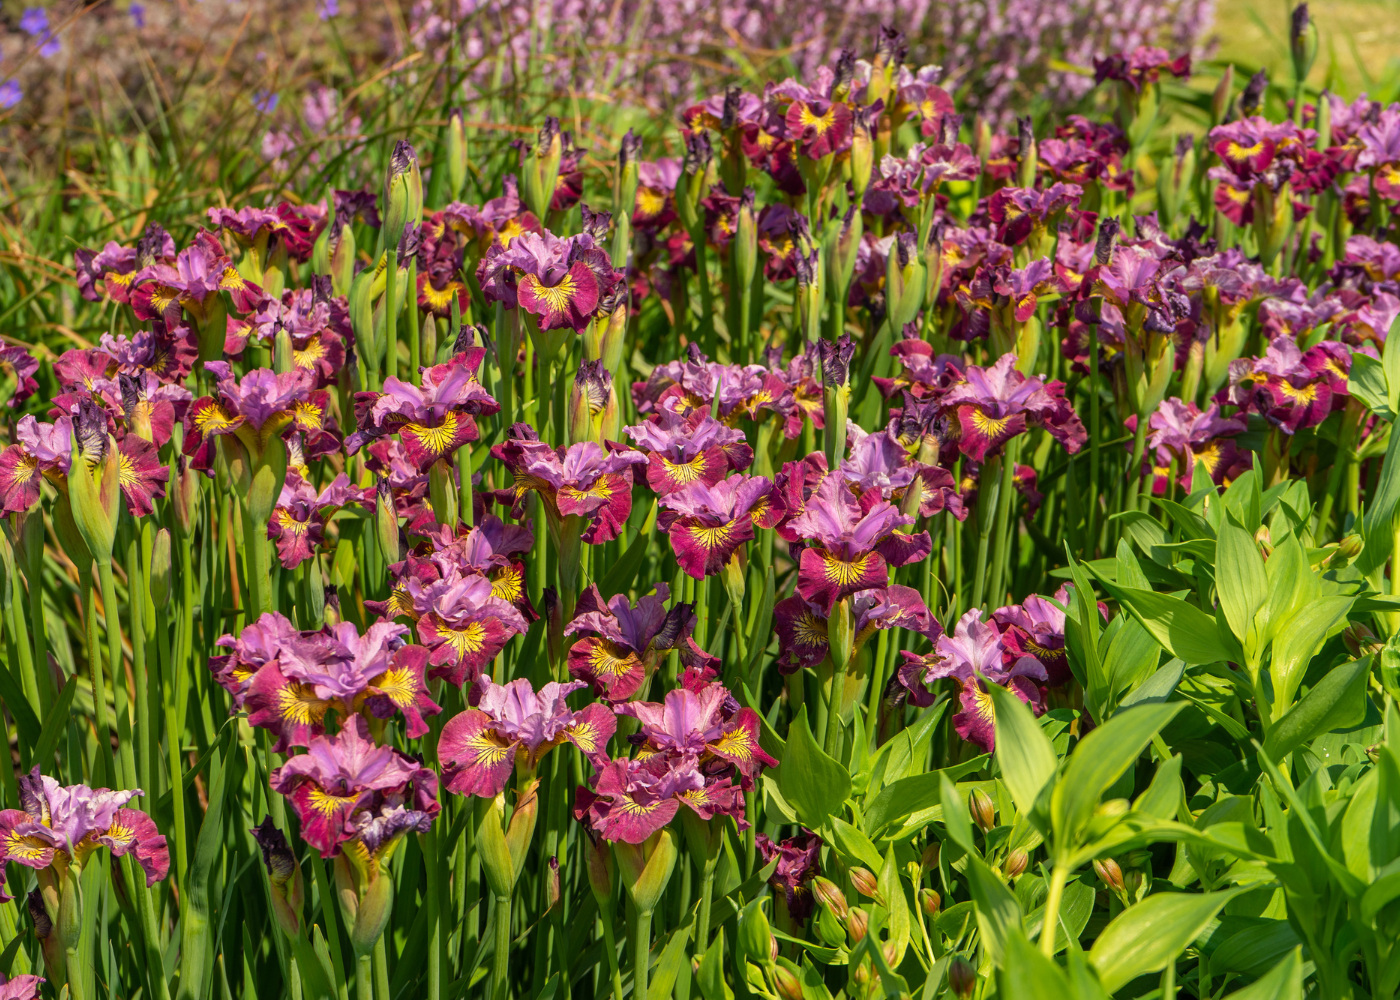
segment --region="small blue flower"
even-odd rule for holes
[[[9,110],[16,106],[22,98],[23,94],[20,86],[14,79],[0,83],[0,109]]]
[[[326,20],[339,15],[339,4],[338,0],[319,0],[317,6],[318,14],[321,20]]]
[[[19,21],[19,28],[31,37],[47,33],[49,28],[49,22],[46,10],[37,7],[26,9]]]
[[[134,2],[129,5],[129,13],[136,28],[144,28],[146,24],[146,13],[144,4]]]
[[[256,110],[264,114],[269,114],[273,112],[277,105],[279,96],[276,92],[256,91],[253,97],[253,104]]]

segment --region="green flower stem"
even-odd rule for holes
[[[119,728],[126,700],[124,680],[122,676],[122,640],[117,598],[110,560],[98,562],[98,566],[107,636],[109,669],[111,673]],[[110,740],[110,724],[106,721],[105,684],[99,670],[94,670],[94,699],[97,706],[99,740]],[[121,742],[123,758],[123,771],[118,771],[113,765],[113,778],[124,783],[117,787],[129,787],[129,782],[134,782],[134,761],[130,774],[125,771],[126,758],[131,754],[129,739]],[[101,659],[94,657],[94,667],[98,668]]]
[[[46,718],[56,696],[48,666],[47,624],[43,604],[44,556],[44,533],[42,513],[36,512],[26,519],[23,541],[24,570],[27,584],[29,608],[29,627],[32,631],[34,643],[32,666],[35,672],[41,720]]]
[[[1138,510],[1138,497],[1142,480],[1142,461],[1145,449],[1145,435],[1147,419],[1140,417],[1135,428],[1130,462],[1127,479],[1127,494],[1123,510]],[[1149,497],[1151,491],[1149,485]]]
[[[494,944],[493,965],[491,977],[491,997],[495,1000],[506,1000],[508,987],[509,957],[511,938],[511,896],[498,894],[495,898],[494,927]]]
[[[337,901],[326,873],[325,864],[318,856],[313,855],[309,863],[321,904],[321,911],[325,924],[325,935],[331,958],[332,966],[336,974],[339,1000],[348,1000],[348,984],[341,972],[345,967],[336,912]],[[357,1000],[360,998],[358,976],[357,977]]]
[[[374,1000],[372,957],[368,954],[360,955],[357,961],[356,990],[356,1000]]]
[[[422,363],[422,346],[420,328],[420,316],[417,301],[417,260],[416,256],[409,261],[406,294],[407,298],[408,342],[409,351],[410,381],[415,385],[421,385],[422,377],[419,369]]]
[[[600,916],[604,937],[604,947],[611,976],[613,1000],[623,1000],[623,988],[616,937],[615,922],[615,900],[610,898],[600,910]]]
[[[426,982],[426,1000],[440,1000],[442,967],[440,949],[442,938],[441,905],[441,892],[442,882],[439,867],[439,848],[437,836],[437,824],[433,824],[423,838],[423,855],[427,874],[426,887],[426,903],[428,910],[428,932]]]
[[[145,596],[149,590],[140,557],[139,540],[134,532],[130,532],[127,550],[127,563],[129,631],[131,639],[136,708],[136,786],[151,794],[155,791],[152,781],[151,727],[148,694],[151,688],[146,655],[144,615]]]
[[[709,943],[709,927],[711,918],[714,884],[719,854],[716,850],[714,860],[707,859],[702,876],[700,897],[694,934],[695,945],[694,952],[696,960],[703,958]]]
[[[387,950],[383,934],[382,933],[374,945],[373,954],[374,992],[375,1000],[391,1000],[387,963]]]
[[[1010,509],[1015,494],[1014,475],[1019,449],[1019,442],[1008,442],[1008,452],[1002,464],[1000,486],[997,495],[993,528],[994,545],[991,572],[990,589],[987,595],[989,605],[999,605],[1005,596],[1005,584],[1008,573],[1009,549],[1009,523]]]
[[[972,596],[969,607],[981,607],[987,589],[988,555],[1003,478],[1001,474],[1003,459],[1000,454],[989,457],[983,466],[979,480],[975,514],[978,532],[975,567],[972,582]]]
[[[68,947],[66,953],[65,960],[68,990],[67,995],[70,1000],[86,1000],[82,984],[82,966],[76,947]]]
[[[636,1000],[647,1000],[651,933],[652,911],[638,910],[634,921],[633,952],[633,988],[632,997]]]
[[[1086,509],[1086,528],[1083,558],[1092,558],[1097,551],[1100,478],[1100,437],[1099,356],[1098,326],[1091,328],[1089,351],[1089,377],[1085,380],[1090,399],[1089,462],[1089,482]]]
[[[384,362],[382,366],[384,377],[397,377],[397,281],[398,260],[397,247],[392,247],[388,249],[384,306]],[[374,388],[382,389],[382,383]]]
[[[473,501],[472,464],[472,450],[469,444],[459,448],[456,456],[459,481],[459,492],[458,515],[463,524],[469,527],[474,525]]]
[[[1044,912],[1044,917],[1039,944],[1042,954],[1052,960],[1056,950],[1056,942],[1059,920],[1059,911],[1069,871],[1066,867],[1057,864],[1053,867]]]

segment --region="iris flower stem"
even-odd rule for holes
[[[611,976],[613,1000],[623,1000],[623,988],[617,946],[615,928],[615,900],[609,899],[601,909],[600,916],[604,937],[604,947]]]
[[[4,624],[8,635],[12,637],[15,657],[18,661],[22,687],[26,698],[37,715],[41,710],[38,689],[38,682],[30,647],[25,635],[27,626],[23,609],[19,603],[13,599],[4,609]]]
[[[975,566],[972,582],[972,597],[969,607],[981,607],[987,588],[988,557],[992,531],[1002,483],[1001,468],[1003,460],[1001,455],[990,456],[982,468],[978,489],[976,512],[978,535]]]
[[[472,470],[472,455],[470,444],[458,448],[457,459],[459,482],[459,497],[458,514],[460,519],[467,527],[474,526]]]
[[[408,272],[407,297],[408,343],[409,351],[410,381],[415,385],[421,385],[422,378],[419,370],[422,363],[422,347],[419,311],[417,303],[417,260],[415,256],[409,263]]]
[[[87,612],[90,662],[96,728],[102,756],[107,768],[107,775],[117,781],[117,772],[110,742],[111,727],[107,716],[105,679],[97,639],[96,614],[96,592],[90,570],[86,577],[88,599],[85,603]],[[108,628],[109,640],[114,627],[117,631],[116,662],[119,670],[121,653],[119,627],[111,613],[115,602],[115,586],[110,604],[104,592],[104,605],[108,612]],[[110,562],[104,568],[100,567],[99,571],[105,581],[111,577]]]
[[[357,964],[356,991],[357,1000],[374,1000],[372,960],[369,954],[359,956]]]
[[[441,965],[440,946],[442,934],[441,907],[441,892],[442,880],[440,876],[437,826],[432,824],[423,839],[423,853],[427,873],[426,888],[426,904],[428,908],[428,933],[426,982],[427,986],[426,1000],[441,1000]]]
[[[348,985],[340,971],[345,969],[335,907],[337,903],[325,870],[325,864],[320,857],[313,855],[309,863],[320,900],[322,916],[325,922],[325,935],[332,961],[332,965],[338,977],[337,987],[340,1000],[348,1000]],[[357,975],[357,999],[361,996],[359,992],[359,978]]]
[[[1044,911],[1044,919],[1040,940],[1040,949],[1045,957],[1053,959],[1056,949],[1056,942],[1059,920],[1058,914],[1069,872],[1063,865],[1055,865],[1052,870],[1050,883]]]
[[[714,884],[717,861],[717,856],[714,863],[707,862],[702,876],[700,900],[698,906],[697,921],[695,929],[695,958],[701,960],[707,950],[709,942],[709,927],[711,916]]]
[[[1124,510],[1136,510],[1138,506],[1138,499],[1142,477],[1142,461],[1145,450],[1145,436],[1147,420],[1140,417],[1135,428],[1132,450],[1132,457],[1128,471],[1127,494]]]
[[[151,731],[148,694],[150,687],[145,644],[144,599],[148,584],[141,564],[139,540],[134,532],[130,532],[127,550],[128,609],[132,647],[133,673],[135,682],[137,745],[136,775],[138,786],[149,793],[153,792],[150,746]]]
[[[647,1000],[652,913],[651,909],[644,911],[638,909],[634,925],[633,974],[633,1000]]]
[[[494,918],[494,946],[491,995],[494,1000],[503,1000],[507,997],[510,941],[511,933],[511,897],[507,895],[496,895]]]
[[[76,947],[69,947],[66,951],[66,965],[68,992],[68,1000],[86,1000],[82,984],[82,973],[81,962]]]
[[[1086,510],[1086,531],[1083,558],[1092,558],[1097,550],[1099,536],[1097,531],[1100,479],[1100,399],[1098,390],[1099,380],[1099,330],[1096,325],[1091,331],[1089,349],[1089,376],[1086,382],[1090,398],[1089,465],[1089,483]]]
[[[711,360],[718,361],[718,333],[714,323],[712,293],[708,269],[708,258],[706,237],[703,232],[692,233],[696,260],[698,284],[701,301],[701,330],[703,334],[705,351]]]
[[[396,248],[389,248],[386,271],[384,336],[385,348],[385,357],[382,369],[385,378],[397,376],[397,283],[398,257]]]
[[[185,802],[183,788],[182,720],[184,711],[177,711],[177,695],[173,678],[180,678],[181,693],[188,694],[183,675],[167,671],[163,687],[166,736],[174,831],[173,843],[177,876],[182,882],[188,869],[188,852],[186,836]],[[157,634],[161,645],[167,644],[165,612],[157,611]],[[169,665],[168,653],[164,658]]]
[[[1018,448],[1017,443],[1013,442],[1002,464],[1000,486],[997,494],[993,530],[994,544],[989,595],[987,595],[989,604],[999,604],[1005,596],[1005,584],[1008,573],[1009,549],[1009,522],[1010,509],[1014,494],[1014,473]]]
[[[48,652],[47,629],[43,606],[44,549],[43,523],[42,514],[35,514],[36,521],[26,520],[24,539],[25,574],[28,584],[29,626],[33,633],[34,649],[32,664],[36,677],[41,719],[45,719],[56,695],[48,668]]]
[[[382,933],[374,945],[373,954],[374,989],[375,1000],[391,1000],[388,975],[387,960],[387,949]]]
[[[99,570],[107,634],[109,667],[112,678],[120,758],[119,778],[123,783],[122,787],[138,787],[136,767],[130,731],[130,717],[123,666],[123,652],[119,606],[110,559],[99,563]]]

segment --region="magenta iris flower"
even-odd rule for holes
[[[474,416],[498,413],[501,405],[477,381],[474,369],[464,362],[430,368],[431,375],[420,387],[391,376],[384,380],[384,392],[357,392],[355,402],[357,430],[346,441],[351,454],[368,442],[386,434],[397,433],[410,460],[423,472],[444,456],[454,454],[462,445],[476,440],[479,435]]]
[[[1015,369],[1016,357],[1007,353],[992,367],[968,366],[962,381],[954,385],[943,398],[943,405],[956,419],[961,433],[958,443],[961,451],[974,461],[983,462],[989,454],[998,454],[1006,441],[1033,426],[1043,427],[1072,453],[1077,452],[1087,440],[1087,432],[1065,397],[1063,384],[1025,375]]]
[[[550,682],[536,692],[526,678],[498,686],[483,676],[479,702],[447,722],[438,745],[447,789],[458,794],[492,797],[503,791],[517,764],[532,776],[544,754],[566,740],[590,758],[601,755],[616,729],[616,720],[609,708],[594,702],[575,712],[565,703],[568,695],[587,686],[582,681]]]
[[[773,527],[783,509],[774,503],[776,499],[772,481],[764,477],[751,477],[736,473],[710,487],[702,481],[694,481],[674,492],[662,495],[659,502],[663,512],[657,523],[666,531],[679,565],[688,574],[699,581],[722,571],[742,545],[754,538],[754,527]]]
[[[817,834],[804,829],[799,835],[775,842],[762,833],[756,835],[756,847],[765,865],[777,859],[777,865],[768,882],[773,888],[782,892],[788,915],[795,921],[802,922],[814,913],[815,899],[810,887],[811,881],[821,873],[820,857],[823,841]]]
[[[594,583],[578,599],[574,619],[563,628],[566,635],[583,635],[568,650],[570,676],[591,684],[595,693],[612,703],[630,699],[653,674],[663,653],[676,648],[685,666],[704,667],[712,658],[699,649],[691,637],[696,621],[692,605],[678,603],[667,609],[671,589],[664,583],[656,583],[653,594],[641,596],[633,606],[622,593],[605,602]]]

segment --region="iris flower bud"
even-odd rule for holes
[[[1307,77],[1314,63],[1318,49],[1318,34],[1309,12],[1308,3],[1300,3],[1292,12],[1290,26],[1290,53],[1293,65],[1295,81],[1300,85]],[[1301,93],[1297,97],[1301,101]]]
[[[872,176],[874,159],[873,110],[869,107],[858,108],[853,117],[853,128],[850,153],[851,180],[855,195],[853,204],[860,204]]]
[[[301,910],[304,899],[304,885],[300,868],[283,832],[276,828],[270,816],[266,816],[261,824],[251,831],[261,851],[263,863],[268,876],[274,918],[283,932],[290,938],[295,939],[299,935]]]
[[[462,109],[453,107],[448,111],[446,161],[449,199],[459,200],[465,187],[468,159],[467,139]]]
[[[376,496],[376,525],[379,544],[385,560],[385,565],[391,565],[401,560],[398,518],[392,493],[387,477],[382,477],[377,481]]]
[[[380,232],[381,248],[397,247],[406,226],[420,224],[423,206],[422,178],[417,157],[411,144],[404,139],[396,143],[386,175],[383,222]]]
[[[976,970],[963,956],[956,956],[948,968],[948,984],[953,993],[961,1000],[971,996],[977,984],[977,975]]]
[[[850,907],[844,895],[835,883],[824,877],[818,876],[812,880],[811,888],[813,892],[824,907],[832,912],[839,920],[844,921],[849,913]]]
[[[1229,115],[1230,105],[1233,89],[1233,83],[1234,69],[1233,64],[1227,64],[1212,95],[1211,108],[1212,126],[1223,124]]]

